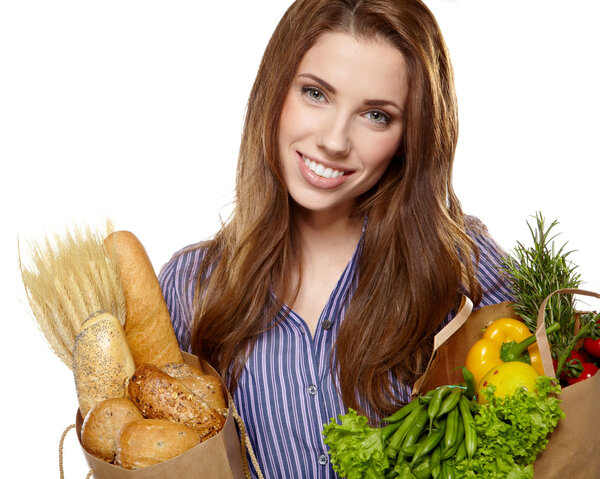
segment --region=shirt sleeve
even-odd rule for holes
[[[482,288],[482,299],[478,307],[495,304],[505,301],[512,301],[513,297],[506,278],[499,270],[503,256],[506,254],[502,249],[488,233],[482,224],[483,231],[478,231],[470,235],[476,243],[479,251],[478,274],[478,278]]]
[[[159,274],[158,278],[171,318],[176,337],[181,349],[187,352],[191,352],[191,328],[193,320],[193,301],[197,272],[202,259],[204,250],[193,245],[176,253],[169,262],[164,265]]]

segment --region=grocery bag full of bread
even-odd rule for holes
[[[73,235],[47,252],[38,246],[35,252],[35,268],[28,270],[22,267],[23,278],[34,315],[53,349],[72,370],[79,407],[76,426],[85,457],[96,479],[127,477],[151,478],[166,477],[198,477],[233,478],[244,477],[239,439],[233,417],[229,412],[228,395],[222,380],[208,364],[200,364],[197,357],[181,352],[174,333],[168,310],[152,265],[142,244],[132,233],[125,231],[114,232],[102,239],[87,230],[86,234]]]

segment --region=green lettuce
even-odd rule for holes
[[[324,426],[322,433],[325,437],[324,442],[329,448],[329,454],[335,471],[342,477],[346,477],[350,479],[381,479],[389,465],[388,459],[384,449],[384,443],[381,433],[382,429],[369,427],[367,418],[359,415],[351,408],[347,414],[338,416],[342,424],[338,424],[333,417],[330,423]]]
[[[556,397],[561,388],[550,377],[540,376],[537,380],[537,394],[520,388],[514,394],[503,398],[493,398],[494,385],[483,391],[489,403],[479,406],[474,418],[478,441],[477,451],[471,459],[466,459],[454,465],[458,476],[465,479],[485,477],[487,479],[532,479],[534,474],[533,464],[537,455],[544,450],[548,442],[548,437],[564,414],[560,407],[560,400]]]

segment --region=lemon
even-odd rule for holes
[[[537,371],[530,365],[519,361],[512,361],[499,364],[486,373],[479,384],[477,394],[479,403],[486,402],[484,396],[478,392],[492,383],[497,387],[494,394],[495,397],[502,397],[512,394],[519,388],[523,388],[534,393],[536,386],[536,379],[539,375]]]

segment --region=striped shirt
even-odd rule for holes
[[[324,424],[347,411],[336,388],[337,382],[330,372],[330,354],[349,300],[355,287],[356,269],[361,247],[357,246],[353,256],[345,268],[320,316],[318,325],[313,337],[305,321],[292,310],[285,308],[279,314],[283,320],[259,338],[243,370],[234,394],[234,402],[245,424],[262,472],[266,478],[336,478],[321,433]],[[178,340],[183,350],[190,351],[190,341],[195,279],[204,250],[193,245],[175,254],[161,271],[159,279],[172,319]],[[491,238],[480,235],[472,235],[480,250],[478,277],[483,289],[481,306],[512,299],[510,293],[495,269],[502,252]],[[410,387],[396,383],[396,393],[405,401],[410,399]]]

